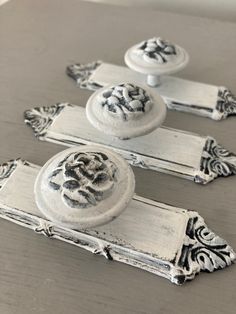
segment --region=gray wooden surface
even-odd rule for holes
[[[61,101],[67,101],[84,106],[90,92],[76,88],[74,82],[65,75],[65,66],[74,62],[87,62],[98,59],[122,65],[124,52],[130,46],[141,40],[157,34],[176,42],[187,49],[191,57],[190,65],[179,76],[185,78],[229,87],[236,93],[236,74],[235,63],[236,41],[236,24],[158,12],[154,10],[113,7],[81,2],[77,0],[60,1],[56,0],[12,0],[0,8],[0,162],[19,156],[32,162],[42,165],[54,154],[62,150],[62,146],[37,141],[32,135],[32,131],[24,125],[22,113],[26,109],[36,105],[46,105]],[[234,314],[236,305],[236,265],[225,270],[210,274],[202,274],[193,281],[181,287],[174,286],[166,280],[132,267],[109,261],[62,242],[45,238],[9,222],[0,220],[0,314],[54,313],[60,314],[87,313],[193,313]],[[195,209],[203,216],[210,227],[228,241],[236,250],[236,176],[217,180],[207,186],[201,186],[179,178],[135,168],[137,191],[140,195],[186,208]],[[166,126],[212,135],[228,149],[236,152],[236,116],[221,122],[215,122],[208,119],[176,112],[168,112]]]

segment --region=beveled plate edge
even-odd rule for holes
[[[214,108],[208,107],[209,108],[186,103],[182,103],[171,98],[165,97],[166,102],[168,109],[191,113],[194,114],[210,118],[214,120],[220,120],[225,119],[230,116],[236,115],[236,98],[234,94],[227,88],[223,86],[219,86],[215,88],[217,88],[218,92],[216,96],[216,102]],[[92,90],[96,90],[100,88],[104,87],[101,82],[97,82],[91,79],[92,74],[96,71],[96,69],[104,62],[100,61],[95,61],[90,63],[84,64],[78,63],[67,66],[66,71],[67,75],[76,81],[77,85],[81,88]]]
[[[139,154],[133,151],[124,150],[113,147],[116,151],[122,155],[131,165],[143,168],[157,171],[177,176],[191,180],[197,183],[204,184],[208,183],[219,177],[227,177],[236,174],[236,154],[233,153],[227,150],[222,146],[213,138],[209,136],[210,137],[206,137],[206,141],[201,153],[200,151],[199,167],[194,170],[194,174],[190,175],[187,171],[184,172],[184,166],[179,166],[174,169],[171,168],[171,162],[166,160],[160,160],[156,158]],[[90,144],[100,144],[98,143],[75,137],[68,139],[65,134],[56,134],[52,132],[49,132],[50,127],[59,114],[63,114],[63,110],[68,107],[75,107],[77,106],[67,103],[58,103],[51,106],[42,106],[33,108],[25,111],[24,115],[25,123],[33,129],[34,134],[38,139],[68,146]],[[174,130],[178,133],[182,133],[184,131]]]
[[[181,214],[186,215],[187,221],[186,229],[182,244],[174,260],[170,262],[159,259],[157,257],[127,248],[121,245],[115,244],[89,234],[89,230],[73,230],[59,226],[48,220],[26,212],[22,209],[12,208],[5,204],[0,204],[0,217],[20,225],[31,229],[50,238],[55,238],[83,248],[95,254],[101,255],[110,260],[114,260],[134,266],[166,278],[178,285],[182,284],[188,280],[192,280],[200,271],[212,272],[229,266],[236,260],[236,255],[232,248],[227,243],[227,242],[218,236],[208,228],[203,219],[197,212],[178,209],[173,207],[173,209]],[[33,168],[40,167],[20,159],[16,159],[0,165],[0,190],[7,181],[9,177],[13,175],[15,170],[19,165]],[[137,196],[133,197],[139,201],[154,204],[156,202]],[[167,211],[173,206],[163,204]],[[156,203],[158,207],[160,203]]]

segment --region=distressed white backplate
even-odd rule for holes
[[[236,98],[227,88],[185,80],[173,76],[162,76],[160,85],[152,89],[162,96],[169,109],[187,112],[211,118],[215,120],[223,119],[236,114]],[[91,90],[95,90],[102,87],[113,84],[117,84],[121,82],[127,82],[145,86],[146,82],[146,76],[142,74],[135,72],[128,68],[123,66],[119,66],[98,61],[87,64],[75,64],[67,67],[67,74],[74,79],[81,88],[86,88]]]
[[[47,107],[39,107],[25,111],[25,122],[33,128],[35,134],[39,139],[57,143],[69,146],[85,144],[97,144],[104,145],[113,149],[120,154],[133,165],[166,173],[182,177],[196,182],[205,184],[218,177],[225,177],[236,173],[236,155],[228,151],[218,144],[213,138],[173,129],[162,127],[144,136],[139,137],[126,140],[121,140],[103,133],[92,126],[86,118],[85,109],[81,107],[65,103],[61,103]]]
[[[50,237],[62,240],[78,246],[97,254],[102,255],[109,259],[125,263],[164,277],[176,284],[182,284],[187,280],[192,280],[199,271],[212,272],[230,265],[235,261],[236,256],[233,250],[224,240],[208,229],[202,217],[196,212],[186,210],[140,197],[136,195],[121,216],[108,224],[90,229],[78,230],[69,229],[56,224],[46,219],[36,206],[33,190],[35,180],[39,171],[40,167],[19,159],[11,161],[0,166],[0,213],[1,217]]]

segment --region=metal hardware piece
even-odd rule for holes
[[[202,217],[196,211],[190,211],[154,201],[135,195],[124,212],[116,219],[108,224],[90,229],[70,229],[47,219],[36,206],[33,188],[36,179],[40,171],[40,167],[31,163],[17,159],[8,162],[0,166],[0,217],[33,230],[50,238],[58,239],[85,249],[95,254],[102,255],[108,259],[125,263],[168,279],[179,286],[188,280],[194,279],[195,275],[202,271],[211,272],[230,266],[236,260],[236,254],[226,241],[221,238],[207,227]]]
[[[236,115],[236,98],[229,89],[225,87],[210,85],[192,81],[186,80],[172,76],[162,76],[162,83],[152,89],[161,95],[169,109],[190,113],[210,118],[214,120],[218,120],[225,119],[230,116]],[[74,64],[67,67],[67,74],[76,81],[78,86],[85,89],[94,90],[111,85],[115,85],[121,82],[131,82],[138,85],[145,86],[146,82],[145,76],[139,73],[133,71],[127,67],[114,65],[100,61],[96,61],[88,64]]]
[[[122,155],[131,165],[166,173],[188,179],[198,183],[205,184],[219,177],[225,177],[236,174],[236,155],[223,148],[214,138],[173,129],[169,128],[161,127],[150,133],[144,136],[129,139],[124,141],[101,132],[92,126],[87,119],[84,108],[66,103],[60,103],[49,107],[36,107],[25,112],[25,123],[29,125],[33,130],[35,135],[38,139],[69,146],[88,144],[96,144],[105,146],[114,150]]]

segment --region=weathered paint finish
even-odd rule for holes
[[[39,107],[25,111],[25,122],[32,127],[35,135],[39,139],[70,146],[88,144],[96,144],[105,146],[110,148],[121,154],[131,165],[166,173],[188,179],[198,183],[205,184],[219,177],[226,177],[236,173],[236,155],[228,151],[218,144],[215,139],[208,136],[203,136],[179,130],[161,127],[150,133],[144,136],[134,138],[127,140],[122,140],[103,133],[92,126],[87,119],[84,108],[66,103],[60,103],[49,107]]]
[[[233,250],[224,240],[208,229],[202,217],[196,212],[183,209],[149,200],[135,195],[124,213],[111,223],[90,229],[76,230],[63,227],[46,219],[36,206],[33,190],[35,180],[40,170],[40,167],[21,160],[14,160],[0,166],[0,216],[15,223],[33,230],[48,237],[55,238],[83,248],[95,254],[103,255],[110,260],[114,260],[128,264],[166,278],[176,284],[182,284],[186,281],[194,278],[196,274],[202,271],[212,272],[230,265],[235,261],[236,256]]]
[[[225,87],[200,83],[182,79],[172,76],[163,76],[161,79],[161,84],[152,89],[162,96],[167,105],[168,109],[182,111],[210,118],[214,120],[220,120],[236,114],[236,99],[230,90]],[[79,87],[94,90],[105,86],[122,82],[130,82],[145,86],[145,76],[133,71],[127,67],[97,61],[89,64],[74,64],[67,67],[67,74],[75,80]]]

